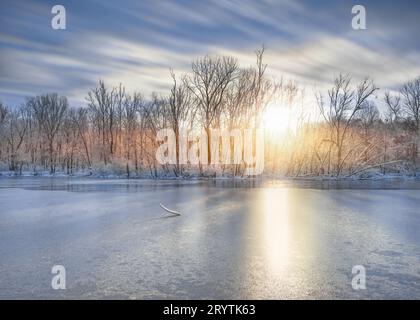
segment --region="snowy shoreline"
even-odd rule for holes
[[[258,176],[249,176],[247,177],[222,175],[218,176],[202,176],[198,175],[180,176],[163,175],[156,177],[143,173],[141,174],[133,174],[128,177],[126,173],[105,173],[85,170],[70,174],[62,172],[51,173],[47,171],[24,171],[20,174],[12,171],[0,171],[0,178],[9,178],[13,177],[20,178],[33,177],[46,178],[80,178],[105,179],[137,180],[178,181],[215,181],[219,180],[226,181],[250,181],[254,180],[259,181],[281,180],[286,181],[369,181],[392,180],[399,180],[403,179],[412,180],[420,180],[420,174],[415,175],[406,173],[382,174],[376,171],[367,174],[335,176],[301,176],[293,177],[284,175],[272,174],[265,174]]]

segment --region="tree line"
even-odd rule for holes
[[[339,74],[328,91],[315,93],[315,106],[321,118],[316,121],[309,116],[308,108],[304,106],[305,90],[295,82],[271,79],[267,74],[267,65],[263,60],[264,52],[263,48],[256,51],[256,62],[253,66],[242,68],[234,57],[207,55],[192,62],[190,72],[178,77],[170,70],[172,85],[166,94],[153,93],[147,98],[140,91],[128,93],[122,84],[114,87],[107,86],[102,80],[86,94],[86,107],[70,107],[66,97],[51,93],[26,98],[22,105],[12,108],[0,104],[0,160],[2,168],[20,174],[24,171],[45,171],[72,174],[81,170],[88,172],[112,172],[129,176],[187,176],[193,174],[213,176],[217,173],[234,176],[244,176],[244,164],[224,165],[218,168],[207,168],[179,164],[179,134],[181,129],[205,130],[208,138],[208,163],[211,163],[210,141],[212,128],[223,128],[230,130],[241,128],[262,128],[265,108],[271,104],[292,110],[297,121],[294,130],[281,137],[272,137],[267,131],[265,142],[265,172],[269,174],[279,174],[291,176],[334,176],[353,175],[374,168],[383,172],[416,173],[418,166],[418,150],[420,119],[420,77],[409,81],[401,87],[397,93],[386,92],[383,96],[378,96],[378,89],[370,78],[354,84],[350,75]],[[177,165],[161,165],[156,162],[157,132],[164,128],[171,128],[176,134]],[[378,112],[378,103],[384,104],[386,111]]]

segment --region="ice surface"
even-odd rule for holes
[[[347,298],[403,298],[420,299],[420,193],[418,181],[379,184],[375,183],[348,184],[316,182],[198,181],[102,180],[75,178],[0,178],[0,298],[99,298],[144,299],[158,298],[193,299],[220,299]],[[52,290],[51,285],[51,267],[58,264],[66,266],[67,290]],[[367,289],[356,291],[351,286],[353,265],[365,265],[367,273]],[[158,204],[183,213],[178,217],[168,215]]]

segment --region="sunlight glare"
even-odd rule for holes
[[[294,114],[292,113],[290,108],[283,106],[272,104],[265,109],[263,116],[263,123],[266,130],[271,134],[275,136],[281,136],[287,134],[287,133],[296,129],[297,120]]]
[[[289,189],[272,189],[266,188],[262,194],[261,205],[264,215],[263,217],[264,221],[264,235],[267,260],[272,271],[278,273],[286,270],[289,261],[290,229],[291,228],[289,218],[290,211],[289,204]]]

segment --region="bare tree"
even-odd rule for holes
[[[119,154],[121,157],[121,149],[123,145],[122,140],[122,131],[124,112],[124,102],[126,97],[125,86],[124,88],[120,82],[119,87],[115,89],[115,108],[111,109],[110,120],[111,121],[110,125],[111,145],[111,154],[114,154],[119,145]]]
[[[9,159],[9,170],[14,171],[18,168],[18,154],[24,141],[25,134],[28,127],[28,122],[24,108],[24,104],[16,110],[9,110],[5,118],[6,129],[5,136],[7,143],[8,147]]]
[[[252,92],[253,99],[252,104],[254,108],[254,124],[256,129],[261,125],[262,115],[266,107],[272,100],[274,96],[278,90],[282,85],[282,80],[280,83],[276,83],[266,77],[265,72],[266,74],[267,65],[263,61],[265,49],[264,47],[255,51],[256,57],[256,65],[254,69]]]
[[[199,59],[192,63],[192,75],[186,77],[184,83],[193,95],[195,104],[198,108],[202,124],[207,134],[208,140],[208,163],[211,164],[210,140],[211,142],[210,129],[215,125],[219,125],[220,117],[222,110],[222,105],[228,85],[235,79],[238,69],[237,60],[231,57],[214,57],[206,56],[203,58]]]
[[[27,119],[28,125],[27,131],[25,137],[25,150],[27,154],[28,161],[32,167],[33,171],[36,172],[37,164],[39,164],[40,157],[42,152],[39,152],[43,149],[41,147],[43,142],[42,135],[38,122],[34,115],[34,111],[32,105],[32,99],[27,97],[25,105],[25,111]]]
[[[377,107],[375,103],[371,101],[365,101],[362,105],[361,109],[359,113],[358,118],[360,120],[362,127],[366,133],[367,132],[373,128],[374,123],[380,119],[380,115]]]
[[[179,162],[180,158],[179,151],[180,147],[179,138],[181,129],[186,126],[188,119],[191,115],[190,113],[191,109],[191,95],[190,91],[184,83],[178,83],[178,82],[174,73],[172,69],[170,71],[173,83],[171,88],[169,97],[167,98],[168,106],[168,119],[171,126],[175,134],[176,146],[176,165],[174,169],[174,174],[177,176],[179,173],[181,168]]]
[[[145,161],[149,167],[152,176],[157,177],[158,174],[157,169],[157,165],[155,155],[155,151],[157,147],[157,143],[156,139],[157,133],[160,129],[166,128],[168,123],[167,114],[165,110],[166,103],[166,99],[153,92],[151,101],[145,103],[141,109],[141,126],[144,133],[142,147],[143,156]]]
[[[387,118],[391,124],[398,122],[401,116],[402,109],[401,102],[401,98],[398,94],[398,96],[392,96],[388,90],[384,95],[384,100],[386,104],[388,110],[387,111]]]
[[[371,101],[365,101],[362,105],[361,109],[358,115],[358,119],[360,122],[362,130],[362,137],[364,145],[363,156],[364,154],[364,162],[368,162],[368,151],[374,146],[371,142],[372,137],[370,132],[373,131],[375,123],[380,120],[380,115],[375,103]]]
[[[99,85],[90,91],[86,99],[95,121],[97,124],[97,128],[102,138],[102,158],[105,165],[110,161],[110,157],[114,156],[115,146],[115,136],[116,134],[115,129],[118,124],[118,110],[122,110],[122,105],[125,95],[125,88],[120,84],[118,88],[114,88],[108,89],[105,85],[104,81],[99,81]]]
[[[2,133],[3,124],[5,120],[7,113],[7,108],[3,105],[1,101],[0,102],[0,137]],[[0,158],[1,160],[2,144],[2,139],[0,139]]]
[[[62,124],[65,113],[68,107],[67,97],[60,97],[55,93],[52,94],[48,94],[37,96],[29,100],[29,103],[34,111],[34,115],[37,120],[40,129],[47,139],[48,144],[49,156],[50,171],[52,174],[55,170],[54,159],[54,144],[56,136]]]
[[[79,150],[80,135],[79,134],[78,124],[73,119],[77,119],[77,115],[78,109],[72,108],[68,109],[64,116],[61,132],[60,139],[58,139],[58,147],[62,152],[62,166],[65,167],[67,174],[72,174],[75,165],[77,154]]]
[[[124,142],[125,147],[126,167],[127,175],[129,178],[130,174],[129,163],[134,154],[134,163],[136,172],[138,172],[139,166],[138,162],[137,142],[138,118],[140,111],[143,107],[145,102],[142,93],[136,92],[132,95],[126,95],[123,106],[123,111],[122,124],[125,132],[125,137]]]
[[[420,125],[420,77],[415,79],[404,84],[401,90],[401,93],[403,97],[403,102],[404,110],[414,125],[414,137],[412,155],[412,159],[414,167],[414,171],[417,167],[418,149],[418,145]]]
[[[88,166],[91,168],[92,164],[89,148],[88,138],[89,124],[88,113],[88,109],[82,108],[77,108],[72,112],[70,113],[70,117],[73,123],[76,127],[78,132],[78,135],[82,141],[84,152]]]
[[[401,93],[403,97],[403,103],[405,110],[410,117],[414,120],[416,127],[417,133],[420,127],[420,77],[404,84],[401,90]]]
[[[239,70],[237,79],[228,86],[226,93],[224,102],[225,106],[224,111],[226,119],[226,124],[229,129],[236,128],[248,121],[253,114],[254,82],[255,70],[251,68]]]
[[[358,84],[356,88],[351,88],[351,77],[348,75],[340,74],[334,81],[334,87],[328,90],[328,99],[327,103],[321,93],[316,95],[318,105],[322,115],[330,128],[330,137],[329,139],[330,145],[335,147],[336,151],[336,158],[335,167],[337,177],[341,174],[345,161],[352,151],[352,148],[344,156],[343,151],[344,144],[352,121],[356,115],[361,109],[363,104],[378,88],[374,85],[373,81],[367,78]]]
[[[5,119],[7,112],[7,108],[3,105],[1,101],[0,102],[0,128],[3,123]]]

